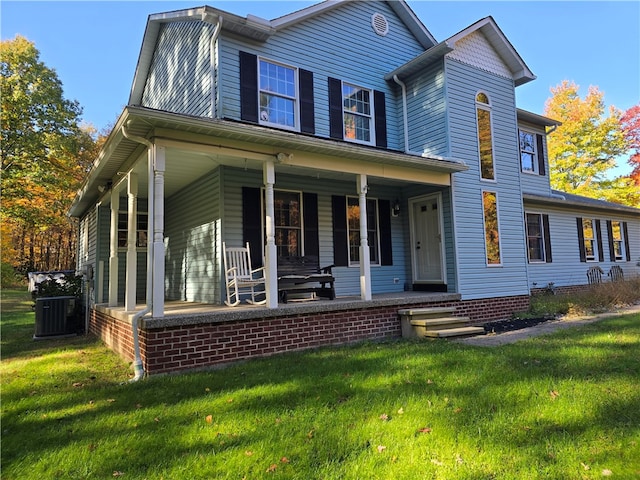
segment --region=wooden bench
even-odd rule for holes
[[[284,303],[287,303],[289,294],[296,293],[314,293],[315,295],[333,300],[335,298],[334,279],[332,272],[333,265],[326,267],[320,268],[319,264],[319,260],[317,256],[309,256],[278,257],[278,292],[280,300]]]

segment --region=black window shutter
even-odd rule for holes
[[[386,115],[385,95],[384,92],[374,90],[374,103],[375,125],[376,146],[386,148],[387,146],[387,138]]]
[[[300,131],[304,133],[315,134],[315,122],[314,101],[313,72],[299,68],[299,81],[300,103]]]
[[[622,222],[622,227],[624,239],[626,258],[627,261],[631,261],[631,257],[629,239],[628,231],[627,222]]]
[[[610,257],[610,261],[615,262],[616,258],[614,245],[613,236],[612,222],[609,220],[606,221],[607,228],[608,242]]]
[[[542,135],[536,134],[537,149],[538,171],[539,175],[544,176],[546,175],[546,171],[544,157],[544,139]]]
[[[577,217],[576,220],[577,226],[577,230],[579,246],[580,260],[582,262],[586,262],[586,254],[584,242],[583,223],[581,217]]]
[[[317,194],[311,193],[303,193],[304,241],[305,250],[303,254],[319,257],[319,246],[318,223],[318,209]]]
[[[391,202],[388,200],[378,200],[380,240],[380,257],[381,265],[393,265],[392,245],[391,224]]]
[[[263,260],[261,252],[262,246],[261,192],[260,188],[242,187],[242,206],[243,238],[243,243],[250,242],[252,268],[257,268],[263,266]]]
[[[544,241],[545,259],[546,263],[552,263],[552,253],[550,235],[549,221],[549,217],[547,214],[543,214],[542,217],[543,227]]]
[[[344,139],[343,128],[343,115],[342,92],[341,80],[329,77],[328,80],[329,106],[329,116],[330,138],[341,139]]]
[[[334,263],[335,266],[348,266],[348,244],[347,227],[346,204],[346,197],[342,196],[332,196],[333,237]]]
[[[239,51],[240,75],[240,90],[241,112],[241,119],[245,121],[256,123],[258,122],[258,88],[257,65],[257,56],[246,52]]]
[[[598,249],[598,257],[600,262],[604,262],[604,252],[603,248],[602,235],[601,224],[600,220],[595,220],[595,225],[597,241]]]

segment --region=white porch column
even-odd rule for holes
[[[164,223],[164,185],[165,181],[164,177],[165,171],[166,155],[165,146],[155,146],[153,181],[153,198],[149,200],[153,202],[153,274],[152,311],[152,316],[155,318],[164,316],[164,288],[165,266]]]
[[[275,181],[275,170],[273,161],[266,161],[264,165],[263,173],[265,189],[265,215],[266,237],[265,267],[266,289],[266,304],[267,308],[276,308],[278,304],[277,273],[277,251],[275,241],[274,218],[274,192],[273,188]]]
[[[108,307],[116,307],[118,300],[118,218],[120,198],[118,189],[113,188],[111,192],[111,212],[110,235],[109,280],[109,284]]]
[[[138,184],[137,174],[129,173],[127,178],[128,200],[128,216],[126,266],[125,308],[125,311],[134,311],[136,306],[137,280],[136,276],[137,270],[137,249],[136,245],[137,239],[137,206]]]
[[[371,300],[372,296],[371,291],[370,256],[370,252],[368,244],[367,209],[367,202],[366,195],[368,190],[367,179],[367,175],[357,175],[357,185],[359,197],[360,219],[360,287],[362,300]]]

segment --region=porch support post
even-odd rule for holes
[[[370,252],[368,244],[367,211],[367,202],[366,195],[368,190],[367,179],[367,175],[357,175],[357,185],[359,197],[360,219],[360,287],[362,300],[371,300],[372,296],[371,291],[370,256]]]
[[[125,311],[134,311],[136,305],[137,283],[137,207],[138,185],[137,175],[133,173],[129,173],[127,178],[128,198],[128,223],[127,232],[126,275],[125,300]]]
[[[265,216],[266,236],[265,269],[265,276],[266,304],[267,308],[277,308],[278,304],[277,273],[277,251],[275,242],[274,219],[274,192],[273,188],[275,181],[275,169],[273,161],[268,161],[264,163],[263,173],[265,189]]]
[[[164,179],[166,159],[166,151],[164,146],[154,145],[155,149],[153,175],[153,194],[152,198],[153,206],[153,251],[152,314],[153,318],[164,317],[164,287],[165,265],[164,224],[164,189],[165,179]]]
[[[113,188],[111,192],[111,199],[110,203],[111,207],[110,238],[109,276],[109,284],[108,307],[116,307],[118,300],[118,229],[119,197],[119,189]]]

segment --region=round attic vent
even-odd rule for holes
[[[375,33],[381,36],[386,36],[389,31],[389,25],[387,20],[384,15],[378,13],[374,13],[371,18],[372,27]]]

